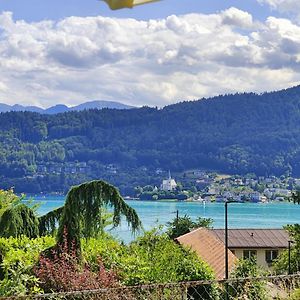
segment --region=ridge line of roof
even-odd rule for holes
[[[282,230],[286,231],[286,229],[282,228],[228,228],[228,230]],[[223,228],[210,228],[207,230],[226,230]]]

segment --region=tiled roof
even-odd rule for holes
[[[287,248],[288,244],[289,236],[286,230],[282,229],[228,229],[228,247],[231,248]],[[212,229],[212,231],[224,244],[225,238],[224,229]]]
[[[223,242],[215,236],[215,234],[210,230],[204,228],[200,228],[181,236],[176,239],[180,244],[189,247],[197,253],[205,262],[211,266],[215,273],[217,279],[223,279],[225,276],[225,247]],[[234,264],[237,259],[233,253],[229,249],[228,253],[229,263],[229,271],[234,267]]]

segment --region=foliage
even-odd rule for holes
[[[147,233],[129,246],[129,256],[123,272],[126,282],[130,284],[161,282],[161,283],[170,282],[206,279],[210,279],[213,278],[213,274],[210,268],[193,253],[170,240],[168,236],[157,231],[153,230]]]
[[[119,265],[120,258],[123,254],[127,252],[127,246],[121,243],[109,234],[107,233],[102,233],[95,238],[86,239],[82,239],[82,258],[83,262],[87,262],[93,270],[96,270],[98,266],[98,258],[101,257],[102,261],[107,269],[115,268],[119,269]]]
[[[296,204],[300,204],[300,192],[299,190],[294,192],[293,191],[291,198],[292,201]]]
[[[182,184],[179,182],[176,188],[176,190],[172,191],[167,191],[161,190],[154,186],[148,185],[143,187],[139,187],[135,188],[134,193],[135,191],[134,196],[139,198],[141,200],[159,200],[172,199],[176,199],[182,201],[186,200],[188,198],[187,194],[191,193],[190,197],[194,193],[190,191],[185,193],[182,193]]]
[[[55,209],[40,217],[39,218],[39,234],[42,236],[48,235],[52,235],[53,236],[56,232],[57,234],[57,224],[59,224],[62,214],[64,207],[60,207],[56,209]]]
[[[33,238],[37,237],[39,234],[39,222],[33,210],[24,204],[20,204],[10,208],[5,211],[2,215],[0,221],[0,233],[2,237],[19,237],[23,235]]]
[[[91,181],[71,188],[67,195],[65,204],[63,208],[62,215],[60,219],[57,237],[58,245],[64,242],[64,232],[68,232],[67,239],[67,243],[70,249],[73,244],[79,255],[80,254],[81,248],[80,237],[88,238],[97,236],[102,227],[101,222],[99,225],[99,217],[101,220],[102,207],[109,206],[113,207],[113,222],[114,226],[118,226],[121,221],[121,216],[124,215],[128,223],[132,228],[133,231],[137,230],[141,227],[141,223],[135,210],[126,204],[116,188],[100,180],[98,181]]]
[[[300,227],[299,223],[294,225],[288,225],[284,228],[289,231],[290,240],[294,242],[292,243],[291,244],[291,251],[290,253],[291,257],[290,261],[291,267],[291,273],[295,273],[300,271]],[[288,250],[284,250],[286,251],[281,252],[279,256],[276,260],[274,264],[274,269],[277,273],[282,274],[284,274],[288,272],[288,267],[289,259]]]
[[[3,278],[0,282],[0,295],[22,295],[40,292],[80,290],[94,288],[109,287],[121,284],[131,285],[136,284],[177,282],[190,280],[213,279],[213,271],[194,253],[170,240],[168,236],[159,230],[152,230],[128,245],[124,245],[106,233],[96,236],[98,238],[82,239],[82,260],[78,261],[76,250],[73,246],[70,250],[66,237],[63,244],[59,244],[59,256],[57,251],[52,253],[52,260],[42,254],[45,249],[55,244],[54,237],[45,237],[34,239],[30,239],[26,237],[18,238],[0,238],[0,252],[3,256]],[[214,292],[214,287],[206,287],[207,292]]]
[[[54,115],[44,115],[26,112],[10,112],[0,114],[0,174],[2,187],[9,188],[14,185],[17,191],[38,192],[68,191],[69,186],[95,178],[102,178],[118,186],[125,185],[123,189],[142,184],[158,184],[155,172],[156,168],[175,171],[187,170],[195,167],[219,171],[230,174],[245,174],[251,172],[258,175],[291,173],[298,177],[300,173],[300,137],[298,129],[299,86],[288,90],[258,95],[253,93],[226,95],[168,106],[158,109],[146,107],[129,110],[91,110]],[[74,174],[70,171],[71,165],[85,161],[89,167],[83,172]],[[112,175],[104,169],[110,164],[118,165],[122,171]],[[143,167],[148,168],[153,177],[142,178],[137,170]],[[58,172],[49,169],[58,167]],[[48,169],[44,174],[42,168]]]
[[[212,226],[213,220],[210,218],[206,218],[198,217],[195,222],[189,216],[185,215],[182,217],[174,218],[172,221],[167,223],[167,232],[170,238],[174,239],[180,236],[189,232],[194,229],[202,227],[209,228],[213,227]]]
[[[90,290],[111,287],[117,286],[118,284],[116,273],[112,270],[107,271],[99,257],[97,260],[97,272],[93,272],[87,263],[83,266],[79,264],[76,247],[74,246],[71,250],[68,244],[68,240],[65,233],[64,243],[59,245],[60,248],[58,252],[54,251],[51,259],[42,255],[41,256],[38,264],[34,269],[35,274],[40,281],[41,288],[46,292],[62,292],[86,290]],[[60,255],[57,255],[59,251]]]
[[[44,291],[40,287],[39,283],[40,283],[39,279],[33,275],[31,275],[31,268],[25,267],[21,262],[12,269],[9,269],[9,273],[0,283],[0,296],[15,296],[13,295],[23,296],[29,294],[40,294]]]
[[[263,281],[255,281],[248,280],[231,284],[229,292],[231,297],[235,299],[236,297],[243,298],[243,295],[246,295],[248,300],[262,300],[266,299],[266,283]],[[265,271],[264,271],[259,267],[254,259],[245,259],[243,260],[239,260],[234,270],[231,274],[231,278],[235,278],[237,279],[242,278],[255,277],[259,277],[265,275]]]
[[[38,278],[33,275],[32,270],[39,258],[40,252],[53,245],[55,242],[54,238],[46,237],[33,239],[29,239],[28,237],[23,236],[16,238],[11,237],[9,238],[0,238],[0,251],[2,260],[0,273],[1,277],[0,286],[0,296],[22,295],[43,292],[40,288]]]
[[[6,210],[14,207],[20,204],[23,198],[24,197],[19,197],[16,195],[15,195],[13,190],[12,189],[5,191],[7,190],[1,190],[0,188],[0,218]]]
[[[12,189],[7,191],[0,190],[0,236],[5,237],[11,237],[9,236],[18,237],[24,235],[31,237],[37,237],[39,234],[39,224],[38,219],[35,214],[36,204],[30,207],[22,203],[23,198],[24,200],[24,194],[20,197],[14,194]],[[28,205],[32,204],[31,200]]]
[[[83,256],[90,262],[97,263],[97,255],[101,256],[106,267],[109,268],[113,267],[117,269],[120,280],[127,285],[175,282],[188,280],[213,279],[213,272],[209,266],[205,263],[194,253],[182,247],[174,242],[164,233],[157,229],[151,231],[146,233],[141,237],[127,246],[118,243],[114,240],[107,236],[103,239],[92,239],[83,244]]]
[[[296,289],[291,295],[288,299],[289,300],[299,300],[300,298],[300,289]]]

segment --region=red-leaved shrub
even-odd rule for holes
[[[40,279],[40,287],[46,292],[59,292],[78,291],[95,289],[118,286],[118,281],[116,273],[112,270],[106,270],[100,258],[99,261],[98,272],[92,272],[89,266],[86,263],[83,267],[78,263],[78,259],[75,248],[70,251],[69,250],[66,242],[62,245],[58,245],[58,249],[52,251],[51,258],[41,255],[38,263],[34,270],[35,275]]]

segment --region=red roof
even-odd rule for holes
[[[225,276],[225,248],[224,244],[210,229],[200,228],[181,236],[176,239],[180,244],[188,247],[195,251],[207,264],[211,266],[215,274],[217,279],[223,279]],[[237,259],[233,253],[228,249],[229,266],[229,270],[232,270]]]

